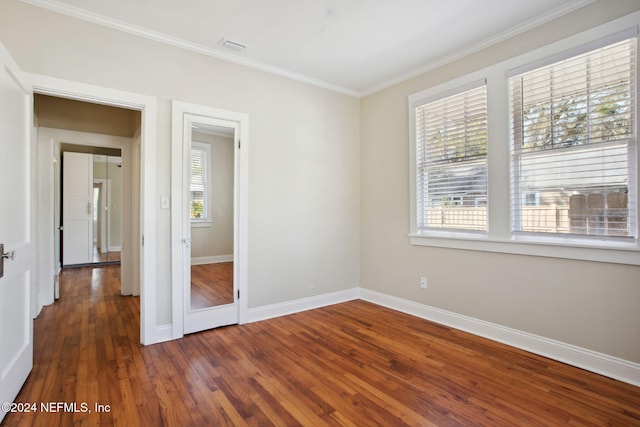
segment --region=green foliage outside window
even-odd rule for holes
[[[191,219],[198,219],[202,217],[204,208],[203,206],[203,202],[200,200],[192,200],[191,204],[190,213]]]

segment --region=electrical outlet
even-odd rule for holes
[[[428,281],[426,277],[421,277],[420,282],[420,288],[423,289],[427,289],[428,287]]]
[[[310,296],[312,296],[316,295],[316,286],[314,285],[309,285],[309,287],[308,291]]]

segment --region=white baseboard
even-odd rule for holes
[[[300,312],[353,300],[359,299],[359,288],[351,288],[353,289],[314,296],[255,308],[248,309],[246,321],[245,323],[249,323],[268,319]]]
[[[159,343],[169,341],[175,339],[173,335],[173,328],[172,324],[165,324],[163,325],[156,325],[155,330],[155,334],[153,342],[148,344],[152,344]]]
[[[634,385],[640,386],[640,364],[569,344],[466,316],[373,291],[359,288],[360,299],[367,301],[444,325],[493,340],[546,357]]]
[[[228,262],[233,262],[234,258],[233,254],[229,254],[225,255],[214,256],[202,257],[191,257],[191,265],[197,265],[210,264]]]
[[[109,252],[121,252],[121,246],[110,246],[108,249]]]
[[[480,336],[536,354],[634,385],[640,386],[640,364],[559,341],[510,328],[489,322],[396,297],[363,288],[353,288],[347,290],[304,298],[265,306],[248,309],[247,316],[242,323],[249,323],[278,317],[359,299]],[[156,326],[156,342],[168,341],[175,338],[172,334],[172,325]]]

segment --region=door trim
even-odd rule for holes
[[[163,337],[158,331],[156,323],[156,279],[157,271],[156,210],[156,166],[157,98],[153,97],[31,73],[26,73],[33,85],[34,92],[47,95],[112,106],[133,109],[141,111],[141,174],[140,193],[141,233],[143,242],[139,242],[140,286],[140,341],[144,346],[161,341]]]
[[[240,297],[238,301],[238,324],[246,323],[248,318],[248,191],[249,114],[241,113],[200,105],[176,101],[172,101],[172,136],[171,153],[173,161],[171,167],[172,197],[171,203],[172,267],[172,335],[174,339],[184,337],[184,287],[188,285],[184,283],[183,273],[186,263],[190,264],[190,260],[185,256],[183,239],[185,195],[182,187],[184,170],[182,159],[184,151],[184,118],[185,114],[223,120],[237,123],[241,148],[236,150],[237,156],[236,165],[239,170],[235,174],[237,193],[237,198],[234,211],[234,223],[237,238],[234,243],[235,261],[237,265],[237,278]]]

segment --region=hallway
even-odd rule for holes
[[[120,265],[99,268],[85,267],[81,268],[63,269],[60,276],[60,299],[53,305],[44,307],[34,324],[34,368],[15,402],[28,402],[45,403],[54,402],[76,403],[75,412],[61,411],[57,413],[43,413],[39,406],[36,414],[8,414],[5,420],[6,425],[70,425],[82,420],[109,425],[117,422],[107,410],[113,407],[135,409],[134,398],[146,392],[151,385],[139,382],[138,376],[123,379],[136,371],[132,364],[141,363],[139,336],[139,297],[120,296]],[[106,413],[95,414],[95,404],[110,405],[102,408]],[[131,392],[131,399],[124,403],[122,392]],[[91,414],[83,412],[82,403],[86,403]]]

